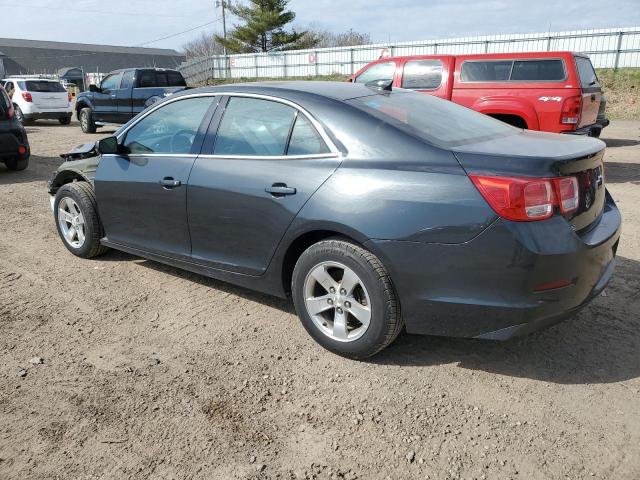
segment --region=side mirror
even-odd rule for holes
[[[99,87],[98,86],[94,84],[90,84],[89,87],[89,91],[95,93],[99,93],[101,91]]]
[[[97,143],[97,150],[101,155],[108,154],[118,154],[121,150],[116,137],[111,136],[100,140]]]

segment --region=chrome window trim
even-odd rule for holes
[[[291,107],[305,115],[319,134],[329,149],[330,153],[315,155],[285,156],[233,156],[213,155],[205,154],[196,156],[208,158],[237,158],[260,159],[273,159],[284,158],[288,159],[305,158],[316,158],[342,156],[341,152],[335,145],[319,122],[306,109],[292,101],[269,95],[239,92],[222,91],[218,92],[205,92],[182,95],[172,98],[171,97],[157,105],[153,106],[130,125],[116,136],[119,142],[127,135],[129,131],[145,118],[157,110],[171,103],[191,98],[208,97],[237,97],[254,98],[272,101],[284,104]],[[141,156],[177,156],[182,154],[153,153],[148,154],[134,154]]]
[[[461,63],[458,83],[462,84],[477,84],[500,83],[557,83],[566,82],[568,79],[567,67],[564,57],[542,57],[540,58],[528,58],[524,59],[514,58],[494,59],[480,60],[482,59],[465,60]],[[544,61],[547,60],[561,60],[564,73],[564,78],[557,80],[512,80],[511,76],[513,72],[513,68],[516,61],[520,62],[535,61]],[[476,63],[481,62],[485,63],[492,62],[508,62],[511,61],[511,68],[509,74],[509,79],[503,80],[466,81],[462,79],[462,71],[466,63]]]
[[[292,155],[264,156],[256,155],[226,155],[204,154],[197,156],[201,158],[240,160],[244,159],[249,160],[290,160],[301,159],[324,158],[336,158],[341,155],[338,153],[328,152],[330,153],[316,154]]]

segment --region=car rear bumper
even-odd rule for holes
[[[603,213],[585,232],[576,233],[562,217],[556,216],[542,222],[511,222],[499,219],[474,239],[462,244],[433,244],[391,241],[369,241],[369,247],[379,255],[389,270],[399,296],[406,328],[409,333],[502,340],[525,334],[556,323],[576,313],[602,292],[613,274],[621,224],[620,213],[608,193]],[[556,282],[570,282],[561,288],[548,288]]]
[[[7,158],[25,158],[29,156],[29,146],[26,140],[26,135],[10,132],[8,133],[0,133],[0,160]],[[19,153],[20,146],[25,147],[25,153]]]
[[[70,118],[72,115],[72,111],[64,111],[42,112],[23,113],[23,115],[26,120],[49,119],[55,120],[63,118]]]

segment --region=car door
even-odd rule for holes
[[[206,143],[202,154],[195,162],[187,190],[188,215],[192,242],[193,261],[217,268],[252,275],[260,275],[266,270],[278,244],[292,221],[305,203],[340,164],[340,156],[310,116],[293,105],[274,99],[257,98],[248,96],[230,96],[224,108],[220,108],[211,130],[211,144]]]
[[[119,88],[116,93],[117,123],[121,123],[123,124],[127,122],[133,117],[132,94],[132,90],[135,70],[129,70],[124,72]]]
[[[95,188],[100,216],[108,242],[178,258],[189,258],[191,250],[186,207],[186,186],[195,158],[200,149],[216,103],[219,97],[201,95],[179,99],[161,105],[144,116],[118,137],[123,153],[118,155],[104,155],[100,160],[95,179]]]
[[[117,122],[117,92],[120,87],[122,76],[122,72],[109,75],[102,80],[99,91],[93,92],[93,116],[95,121],[104,122]]]

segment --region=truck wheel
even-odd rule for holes
[[[29,157],[24,158],[16,158],[5,160],[5,164],[8,169],[14,171],[20,171],[24,170],[28,167],[29,161]]]
[[[323,347],[342,356],[355,359],[364,359],[377,353],[394,341],[403,327],[399,301],[388,273],[378,258],[369,251],[350,242],[338,238],[322,241],[311,246],[299,258],[295,266],[292,281],[292,294],[296,311],[308,333]]]
[[[89,108],[82,108],[80,112],[79,118],[81,126],[82,131],[85,133],[96,133],[97,128],[93,119],[92,110]]]
[[[98,216],[96,197],[92,186],[86,182],[75,182],[66,184],[60,188],[56,194],[54,204],[54,215],[58,232],[66,248],[75,255],[82,258],[92,258],[107,252],[108,248],[100,244],[100,240],[104,235],[104,231]]]

